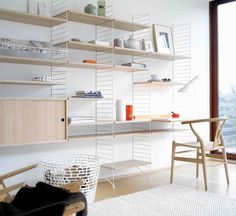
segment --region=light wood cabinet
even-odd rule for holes
[[[29,144],[46,143],[58,141],[62,141],[67,139],[66,100],[48,100],[44,99],[40,100],[36,99],[0,99],[0,145],[16,145]]]

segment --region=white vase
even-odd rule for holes
[[[125,112],[125,104],[124,100],[116,100],[116,121],[125,121],[126,117]]]

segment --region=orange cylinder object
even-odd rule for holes
[[[128,121],[133,120],[133,105],[126,105],[126,120]]]

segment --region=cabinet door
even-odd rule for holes
[[[66,100],[6,100],[2,99],[4,100],[0,100],[0,145],[34,144],[39,143],[67,140],[66,127]]]

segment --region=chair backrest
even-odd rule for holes
[[[24,168],[13,171],[3,175],[0,175],[0,201],[10,201],[12,198],[11,194],[9,193],[20,188],[23,186],[24,186],[25,183],[23,182],[7,187],[3,181],[9,178],[13,177],[17,175],[33,169],[37,167],[36,163],[35,165],[28,166]]]
[[[212,124],[215,124],[216,128],[215,134],[213,142],[213,147],[219,146],[220,145],[224,145],[224,141],[222,131],[225,123],[227,119],[227,117],[216,117],[218,118],[201,119],[185,121],[182,122],[182,124],[189,124],[192,131],[197,138],[202,144],[203,142],[203,141],[199,134],[196,131],[193,127],[192,124],[199,123],[203,123],[208,122]]]

